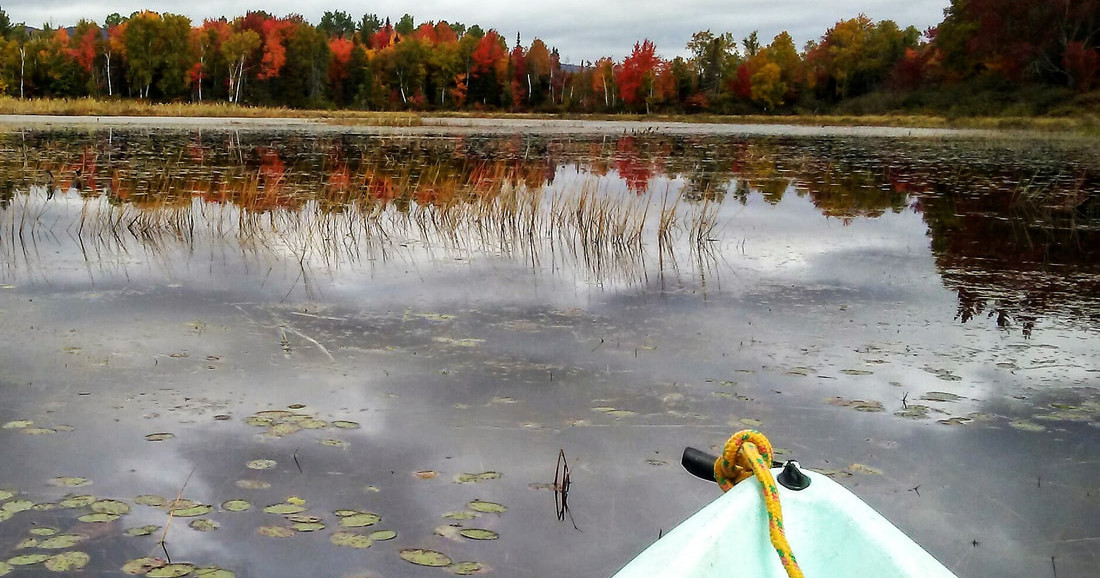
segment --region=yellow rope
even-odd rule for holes
[[[772,456],[771,444],[763,434],[754,430],[742,430],[730,437],[725,446],[723,454],[716,461],[714,467],[714,477],[724,492],[743,480],[756,475],[761,485],[769,520],[769,534],[771,543],[775,549],[785,570],[790,578],[802,578],[803,576],[784,533],[782,514],[776,483],[770,471]]]

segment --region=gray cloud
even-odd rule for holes
[[[434,0],[379,0],[305,5],[287,0],[253,0],[250,5],[211,0],[192,1],[182,5],[174,0],[86,0],[75,2],[64,0],[14,0],[2,5],[12,20],[37,27],[46,22],[56,26],[68,26],[85,17],[100,22],[111,12],[127,15],[142,8],[184,14],[197,23],[206,18],[234,17],[259,8],[278,16],[297,12],[315,24],[326,10],[344,10],[356,19],[369,12],[395,21],[408,12],[418,21],[443,20],[496,29],[512,43],[518,31],[525,46],[536,36],[559,50],[565,62],[576,62],[609,56],[619,61],[629,54],[635,42],[650,38],[661,56],[668,58],[686,54],[685,46],[695,32],[708,29],[716,33],[729,32],[739,39],[757,30],[764,45],[782,30],[790,33],[798,46],[820,37],[836,22],[864,13],[875,20],[892,19],[902,27],[913,25],[921,29],[939,23],[950,0],[913,0],[902,4],[893,0],[841,0],[833,2],[790,0],[784,2],[696,0],[685,0],[675,3],[664,0],[562,0],[528,5],[492,0],[459,4]]]

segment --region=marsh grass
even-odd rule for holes
[[[395,112],[304,110],[276,107],[245,106],[221,102],[197,103],[151,103],[146,101],[127,99],[100,100],[91,98],[63,99],[20,99],[8,96],[0,96],[0,114],[78,116],[124,116],[169,117],[254,118],[295,118],[320,119],[332,123],[375,126],[416,126],[421,124],[420,117],[413,113]]]
[[[41,175],[30,169],[25,175],[25,187],[0,214],[0,245],[9,262],[45,237],[74,239],[89,262],[107,255],[125,255],[140,250],[153,255],[193,252],[201,244],[224,245],[267,262],[283,261],[296,267],[304,284],[316,267],[332,270],[369,260],[407,258],[415,251],[440,256],[498,255],[554,270],[580,265],[597,281],[644,282],[647,249],[655,245],[661,254],[660,267],[673,266],[680,240],[689,252],[708,251],[717,229],[717,201],[690,202],[674,191],[640,196],[609,188],[604,180],[595,177],[564,189],[529,185],[506,165],[493,164],[462,181],[434,171],[403,170],[387,172],[371,164],[318,184],[312,176],[287,172],[276,175],[246,168],[213,176],[184,177],[167,161],[161,170],[140,169],[145,177],[127,180],[116,175],[40,185]]]

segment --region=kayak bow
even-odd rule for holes
[[[773,468],[771,472],[782,480],[775,486],[782,504],[782,527],[802,573],[808,578],[820,578],[874,576],[904,578],[955,578],[954,574],[896,527],[849,491],[824,475],[798,470],[796,462],[788,462],[787,468]],[[755,475],[735,486],[654,543],[618,572],[613,578],[690,577],[782,578],[789,575],[769,537],[769,518],[760,482]],[[783,485],[782,476],[803,475],[804,490],[793,490]],[[691,466],[690,452],[702,453],[690,448],[685,451],[685,465],[698,475],[704,473]]]

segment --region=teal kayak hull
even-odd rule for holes
[[[853,494],[824,475],[803,471],[812,479],[808,488],[798,491],[779,487],[786,535],[798,564],[807,578],[891,577],[956,578],[954,574],[887,520]],[[768,521],[759,481],[754,477],[740,483],[658,540],[615,574],[614,578],[695,577],[783,578],[787,576],[768,537]]]

